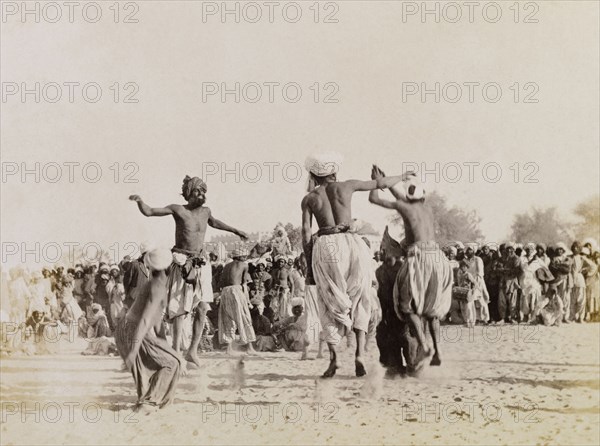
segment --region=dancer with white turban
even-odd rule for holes
[[[137,202],[140,212],[147,217],[172,215],[175,221],[175,245],[172,249],[173,263],[169,269],[167,286],[168,290],[167,318],[173,323],[173,349],[180,351],[182,340],[182,331],[184,318],[193,313],[194,318],[192,342],[187,354],[186,359],[199,366],[200,362],[197,355],[197,351],[206,319],[206,315],[214,299],[212,290],[211,267],[203,248],[207,226],[236,234],[243,240],[247,240],[247,234],[216,219],[209,208],[205,206],[207,187],[205,182],[199,178],[186,176],[183,181],[182,194],[187,203],[186,205],[172,204],[162,208],[152,208],[144,203],[139,195],[133,195],[128,198]]]
[[[171,265],[172,256],[168,249],[157,249],[147,253],[144,259],[146,265],[149,269],[151,276],[150,281],[146,283],[132,306],[124,317],[118,323],[115,334],[115,339],[119,353],[125,362],[125,366],[132,373],[136,387],[138,399],[136,410],[145,413],[149,413],[172,402],[182,366],[179,355],[169,346],[167,340],[157,335],[161,332],[162,315],[167,303],[167,278],[165,270]]]
[[[363,361],[365,341],[371,315],[371,288],[374,277],[371,261],[371,253],[359,234],[352,218],[351,201],[354,192],[374,190],[379,187],[388,187],[400,181],[402,177],[396,177],[367,181],[351,180],[338,182],[337,178],[341,157],[335,154],[326,154],[307,158],[305,166],[310,175],[308,193],[302,200],[302,223],[303,245],[308,264],[307,285],[316,284],[320,307],[319,311],[323,330],[320,337],[328,344],[330,355],[330,364],[323,377],[328,378],[334,376],[338,367],[336,348],[342,337],[352,330],[356,333],[357,343],[355,362],[355,371],[357,376],[364,376],[366,372]],[[312,221],[314,215],[319,228],[315,242],[312,241]]]
[[[407,257],[397,276],[393,293],[394,307],[397,315],[400,319],[405,320],[414,328],[422,355],[418,355],[417,364],[426,360],[430,355],[431,351],[427,343],[423,318],[427,321],[433,344],[433,355],[430,364],[436,366],[441,365],[441,356],[438,345],[440,331],[439,320],[447,314],[450,308],[453,280],[452,266],[434,239],[434,223],[431,209],[425,206],[425,190],[416,180],[415,174],[410,173],[402,178],[402,183],[396,185],[398,180],[387,186],[395,197],[395,202],[379,198],[378,190],[386,178],[381,170],[374,165],[373,176],[377,181],[379,187],[370,192],[369,201],[384,208],[396,210],[403,219]]]

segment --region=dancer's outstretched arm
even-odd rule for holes
[[[139,195],[130,195],[129,199],[136,202],[141,213],[147,217],[154,216],[163,216],[172,215],[173,211],[170,206],[165,207],[161,208],[153,208],[144,203],[142,199]]]

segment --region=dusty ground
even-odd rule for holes
[[[0,421],[1,444],[399,444],[600,444],[600,324],[571,325],[558,328],[513,326],[468,329],[443,326],[442,345],[445,361],[441,368],[429,368],[421,379],[384,379],[382,369],[376,365],[377,347],[371,342],[369,355],[371,362],[368,378],[355,378],[351,348],[342,351],[343,365],[335,379],[327,381],[316,379],[326,368],[327,360],[299,361],[296,353],[269,353],[246,359],[242,374],[235,373],[237,361],[217,352],[203,356],[204,368],[190,371],[180,382],[175,404],[151,416],[134,415],[130,409],[135,400],[134,382],[128,373],[120,371],[121,361],[117,358],[80,356],[84,341],[61,344],[61,353],[53,356],[3,358],[1,362],[1,383],[2,417]]]

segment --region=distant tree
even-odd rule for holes
[[[295,226],[291,223],[287,223],[284,227],[287,233],[291,245],[293,250],[301,252],[302,250],[302,230],[301,226]]]
[[[471,242],[479,242],[483,241],[483,234],[479,226],[481,219],[475,211],[463,209],[457,206],[448,206],[446,197],[435,191],[428,195],[425,204],[431,208],[434,219],[434,226],[435,238],[438,243],[442,245],[452,241]],[[396,224],[402,224],[401,216],[397,215],[392,218],[392,222]]]
[[[575,235],[577,239],[581,241],[586,238],[591,237],[600,242],[600,195],[597,194],[580,203],[575,207],[574,212],[579,219],[575,226]]]
[[[571,224],[563,220],[559,215],[555,207],[545,208],[547,209],[534,208],[528,212],[515,215],[511,229],[512,230],[511,237],[513,241],[524,243],[530,242],[552,244],[560,241],[569,242],[573,233]]]

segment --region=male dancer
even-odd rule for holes
[[[144,203],[140,196],[134,194],[128,198],[137,202],[140,212],[147,217],[159,217],[171,215],[175,221],[175,245],[172,249],[173,261],[168,273],[168,297],[167,316],[173,323],[173,347],[175,351],[181,351],[182,325],[185,315],[195,312],[194,320],[192,342],[185,359],[199,366],[200,362],[197,353],[199,343],[206,320],[206,313],[210,308],[209,303],[213,302],[213,296],[211,280],[211,266],[202,250],[207,226],[236,234],[243,240],[247,240],[247,234],[214,218],[210,209],[205,206],[207,187],[206,183],[198,177],[186,176],[183,181],[182,194],[187,203],[186,205],[172,204],[162,208],[153,208]]]

